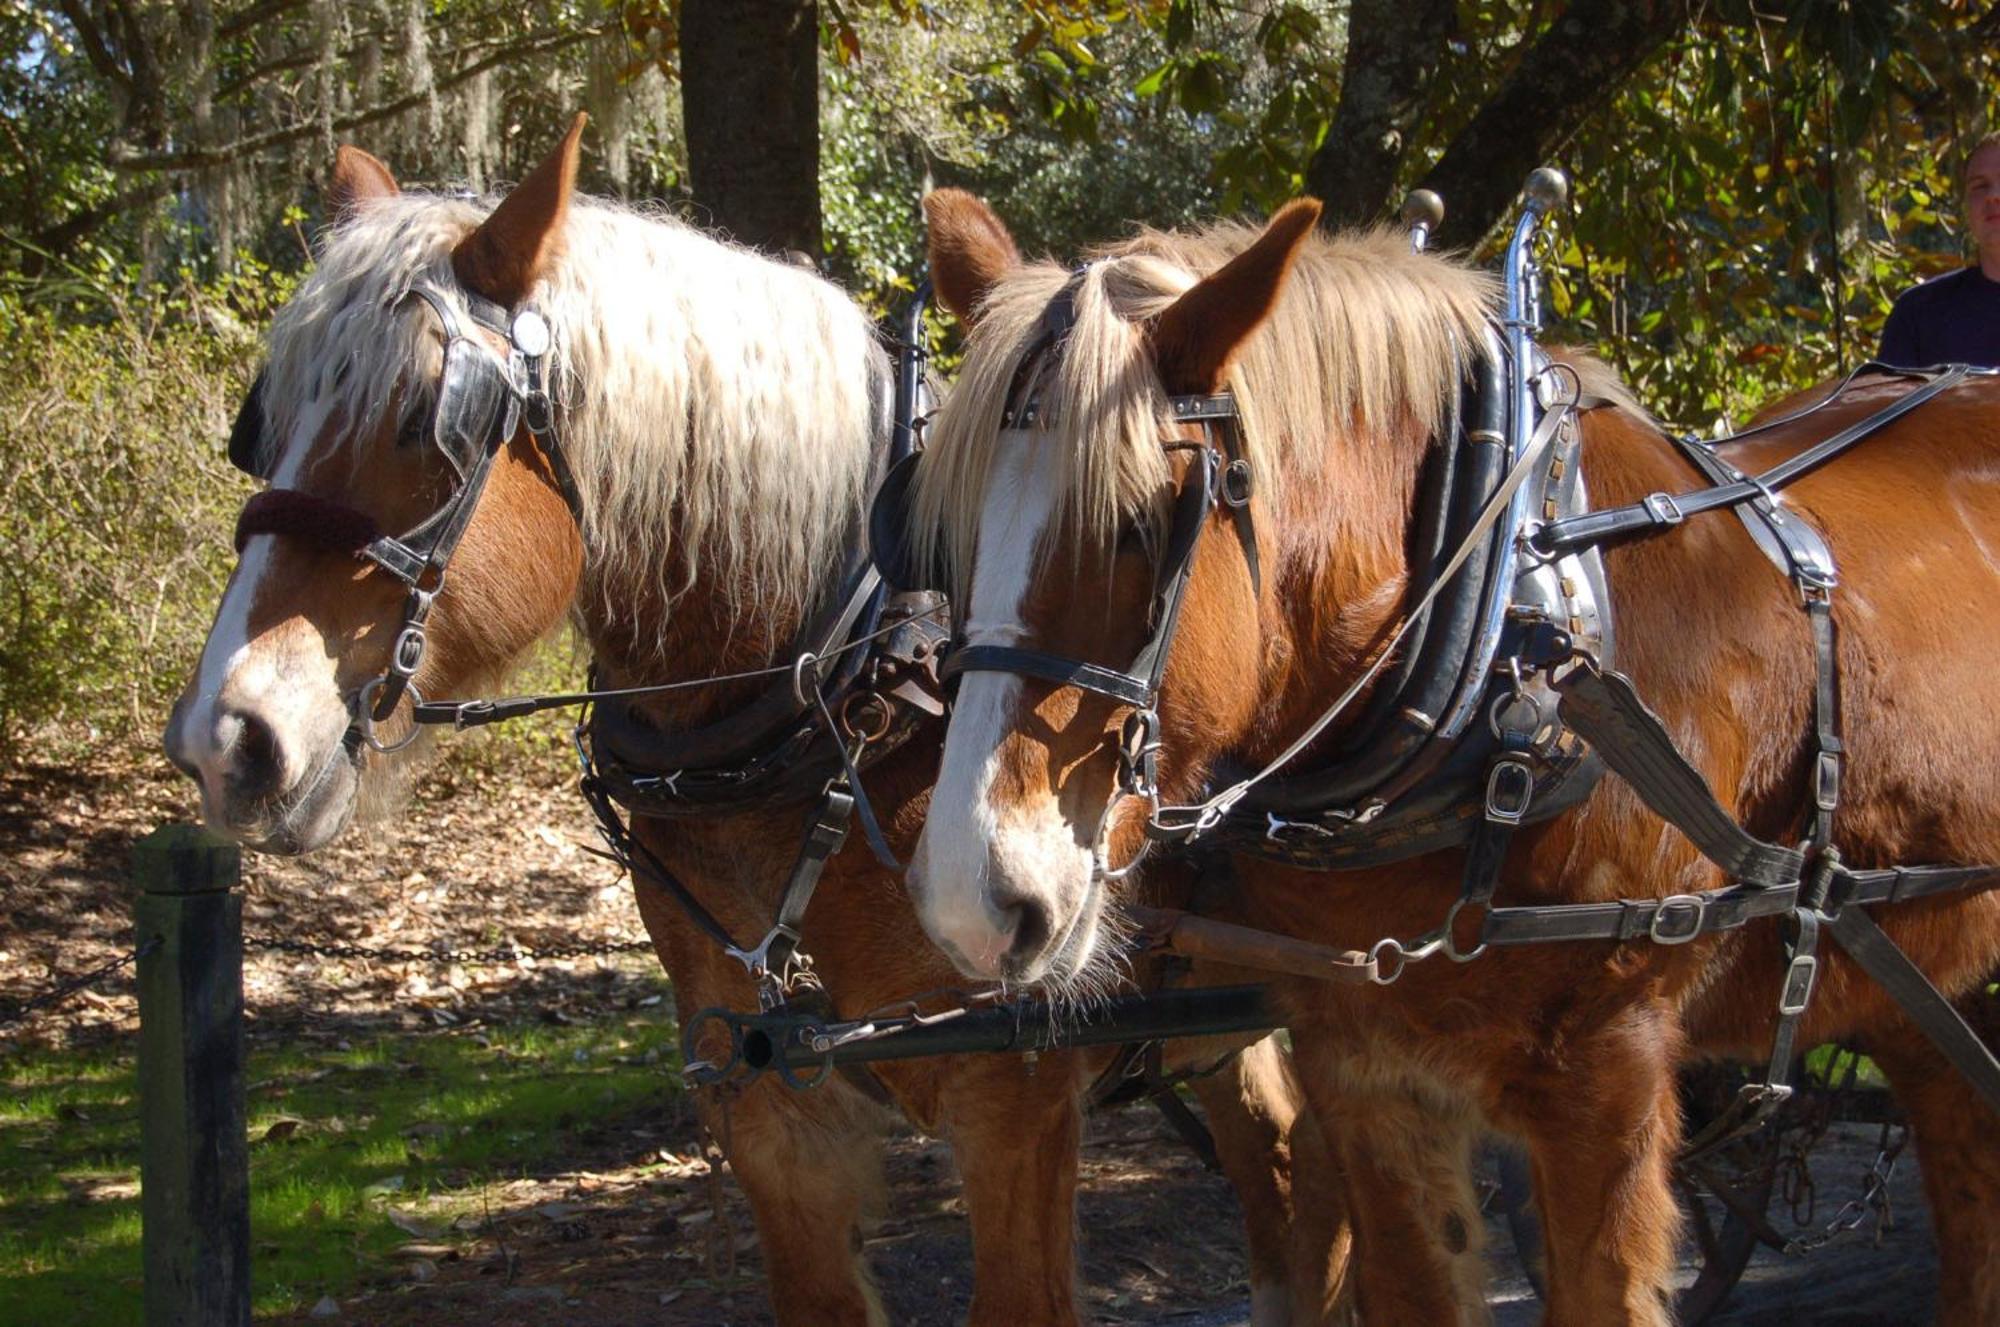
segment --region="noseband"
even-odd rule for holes
[[[409,588],[402,621],[383,674],[364,683],[350,702],[355,717],[348,736],[385,753],[407,744],[418,730],[390,745],[378,740],[373,725],[390,717],[406,691],[418,696],[412,681],[427,651],[426,623],[452,556],[472,518],[496,456],[524,423],[536,440],[572,517],[581,525],[581,499],[554,429],[553,411],[545,380],[545,358],[553,342],[547,322],[532,306],[512,311],[468,291],[460,291],[474,324],[507,339],[509,350],[504,361],[467,328],[443,290],[419,283],[408,292],[428,304],[440,320],[445,339],[444,363],[429,427],[431,441],[457,479],[453,492],[437,510],[402,535],[382,535],[372,518],[347,504],[292,488],[266,489],[247,502],[235,530],[238,550],[254,534],[289,534],[366,559]],[[269,466],[259,464],[263,379],[261,373],[240,413],[230,442],[231,461],[250,474],[269,479]]]

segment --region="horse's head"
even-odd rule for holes
[[[463,200],[402,195],[386,166],[352,147],[338,153],[329,195],[337,221],[312,274],[273,324],[268,360],[238,422],[231,455],[271,484],[246,507],[236,533],[240,555],[197,668],[175,706],[164,737],[170,759],[201,784],[205,818],[213,828],[269,850],[301,853],[326,843],[348,823],[364,793],[394,767],[385,750],[406,732],[414,696],[450,694],[502,672],[561,622],[578,583],[583,543],[551,449],[538,444],[523,397],[532,396],[547,325],[508,319],[528,307],[558,249],[575,177],[582,116],[556,151],[490,213]]]
[[[1002,223],[974,197],[946,190],[927,199],[933,272],[943,303],[973,327],[965,364],[918,469],[908,533],[910,557],[951,587],[962,614],[957,695],[930,817],[908,883],[927,930],[968,974],[1065,985],[1083,976],[1100,946],[1107,866],[1138,851],[1144,799],[1117,795],[1143,786],[1155,743],[1160,791],[1169,797],[1191,791],[1215,756],[1237,744],[1255,723],[1259,680],[1268,669],[1259,616],[1275,551],[1261,523],[1271,494],[1240,483],[1245,469],[1263,483],[1266,463],[1251,390],[1232,365],[1270,313],[1320,208],[1310,201],[1290,205],[1261,233],[1235,227],[1216,237],[1195,277],[1176,237],[1149,235],[1074,273],[1048,264],[1021,265]],[[1241,431],[1233,418],[1201,419],[1208,411],[1248,411]],[[1157,734],[1134,714],[1157,711]]]

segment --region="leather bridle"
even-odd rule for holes
[[[1120,669],[1044,650],[1010,645],[959,644],[946,656],[939,675],[946,681],[968,672],[1008,673],[1080,689],[1132,708],[1122,727],[1119,754],[1119,788],[1125,793],[1158,801],[1157,755],[1160,744],[1158,705],[1162,681],[1203,532],[1215,511],[1228,511],[1241,544],[1255,594],[1262,582],[1251,508],[1253,467],[1243,454],[1240,413],[1232,393],[1170,396],[1168,403],[1175,424],[1200,426],[1203,441],[1165,440],[1165,450],[1190,452],[1193,458],[1182,478],[1158,561],[1147,615],[1153,630],[1129,662]],[[1043,316],[1041,333],[1022,356],[1003,416],[1003,427],[1032,428],[1047,418],[1034,389],[1047,380],[1074,322],[1074,296],[1083,274],[1077,273],[1051,301]]]
[[[402,619],[383,673],[363,684],[353,695],[347,745],[358,752],[358,742],[386,754],[414,741],[418,726],[396,742],[383,742],[374,727],[392,714],[406,692],[421,701],[413,681],[428,648],[426,624],[454,553],[473,516],[499,452],[525,423],[548,463],[553,482],[581,530],[582,501],[555,429],[544,366],[553,339],[546,320],[532,305],[511,310],[468,291],[459,291],[474,324],[506,339],[509,351],[504,359],[468,329],[444,291],[419,282],[408,293],[431,306],[445,337],[444,362],[430,419],[429,438],[457,479],[452,493],[439,508],[402,535],[382,534],[370,516],[347,504],[292,488],[268,488],[247,501],[235,531],[239,551],[252,534],[290,534],[364,558],[408,588]],[[229,445],[232,462],[258,478],[270,477],[258,437],[264,380],[261,374],[241,411]]]

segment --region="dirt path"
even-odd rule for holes
[[[712,1176],[688,1112],[664,1097],[660,1110],[581,1129],[559,1165],[494,1188],[479,1218],[417,1229],[396,1264],[355,1295],[288,1320],[442,1327],[527,1323],[767,1324],[761,1265],[742,1200],[728,1180]],[[626,887],[608,865],[582,851],[590,830],[562,766],[551,760],[539,781],[446,769],[426,777],[402,826],[350,835],[345,846],[303,862],[246,859],[247,934],[401,948],[628,941],[641,936]],[[10,905],[0,916],[0,1001],[16,1001],[130,948],[127,865],[132,844],[154,825],[193,814],[184,786],[156,763],[97,762],[0,775],[0,882]],[[1096,1118],[1089,1129],[1081,1204],[1086,1304],[1093,1321],[1194,1327],[1247,1322],[1244,1246],[1233,1196],[1143,1107]],[[245,982],[254,1039],[537,1017],[598,1018],[659,991],[659,977],[642,958],[482,966],[334,960],[258,950],[248,957]],[[1903,1162],[1893,1188],[1897,1220],[1879,1247],[1860,1234],[1805,1259],[1761,1252],[1718,1323],[1760,1327],[1928,1321],[1934,1302],[1935,1261],[1912,1158]],[[888,1140],[891,1207],[866,1246],[894,1323],[936,1327],[962,1322],[970,1299],[968,1234],[947,1148],[906,1132]],[[22,1028],[0,1029],[0,1052],[27,1041],[60,1044],[127,1037],[133,1028],[129,970]],[[1852,1191],[1872,1152],[1873,1133],[1847,1125],[1816,1163],[1824,1220]],[[1540,1310],[1496,1218],[1492,1298],[1498,1327],[1526,1327]]]

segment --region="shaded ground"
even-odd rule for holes
[[[476,1212],[459,1193],[446,1208],[384,1205],[409,1240],[357,1287],[281,1320],[381,1324],[753,1324],[769,1322],[748,1214],[727,1174],[712,1167],[682,1098],[664,1086],[658,1108],[594,1121],[576,1131],[561,1161],[481,1189]],[[401,826],[351,835],[347,845],[304,862],[246,859],[246,931],[250,936],[410,949],[623,942],[642,938],[625,884],[578,845],[593,843],[582,806],[553,762],[540,782],[448,771],[427,779]],[[54,982],[130,951],[128,864],[132,844],[155,825],[193,814],[183,783],[159,769],[103,761],[0,775],[0,1015]],[[252,1038],[338,1042],[390,1029],[475,1038],[488,1023],[600,1019],[671,998],[662,977],[646,955],[486,964],[335,959],[253,950],[245,965]],[[1232,1196],[1142,1107],[1092,1121],[1081,1209],[1088,1311],[1104,1323],[1237,1324],[1248,1316],[1242,1238]],[[1805,1259],[1762,1252],[1720,1322],[1749,1325],[1926,1321],[1934,1303],[1934,1257],[1911,1158],[1905,1158],[1894,1189],[1898,1220],[1878,1249],[1865,1232]],[[962,1322],[970,1297],[968,1234],[944,1145],[905,1131],[888,1142],[892,1208],[866,1245],[894,1321],[924,1327]],[[127,1040],[134,1026],[129,968],[49,1012],[0,1029],[0,1055],[21,1044],[68,1046]],[[1872,1152],[1873,1134],[1846,1125],[1815,1162],[1824,1218],[1853,1192]],[[1532,1324],[1540,1311],[1496,1220],[1493,1301],[1499,1327]]]
[[[285,954],[256,948],[259,937],[411,950],[616,943],[644,939],[625,882],[578,845],[595,845],[585,810],[554,762],[542,784],[442,770],[426,778],[402,823],[350,835],[341,846],[301,862],[245,857],[246,1000],[252,1044],[305,1041],[334,1045],[391,1030],[478,1037],[483,1026],[534,1018],[583,1022],[672,997],[649,954],[501,964],[408,963]],[[657,1111],[594,1122],[576,1132],[562,1162],[483,1189],[476,1213],[457,1195],[446,1210],[384,1205],[410,1236],[398,1261],[356,1292],[283,1320],[402,1324],[767,1323],[761,1267],[746,1207],[725,1172],[713,1171],[685,1101],[665,1084]],[[10,905],[0,917],[0,1014],[59,980],[131,951],[128,869],[132,845],[158,824],[195,815],[186,784],[168,771],[104,761],[75,768],[31,768],[0,777],[0,882]],[[1240,1224],[1228,1187],[1204,1170],[1148,1108],[1094,1120],[1084,1170],[1085,1283],[1097,1322],[1177,1322],[1202,1313],[1230,1314],[1248,1299]],[[891,1209],[866,1246],[895,1323],[961,1323],[970,1300],[969,1237],[945,1145],[904,1131],[888,1140]],[[128,1040],[136,1026],[129,967],[48,1012],[0,1029],[0,1055],[20,1045],[77,1046]]]

